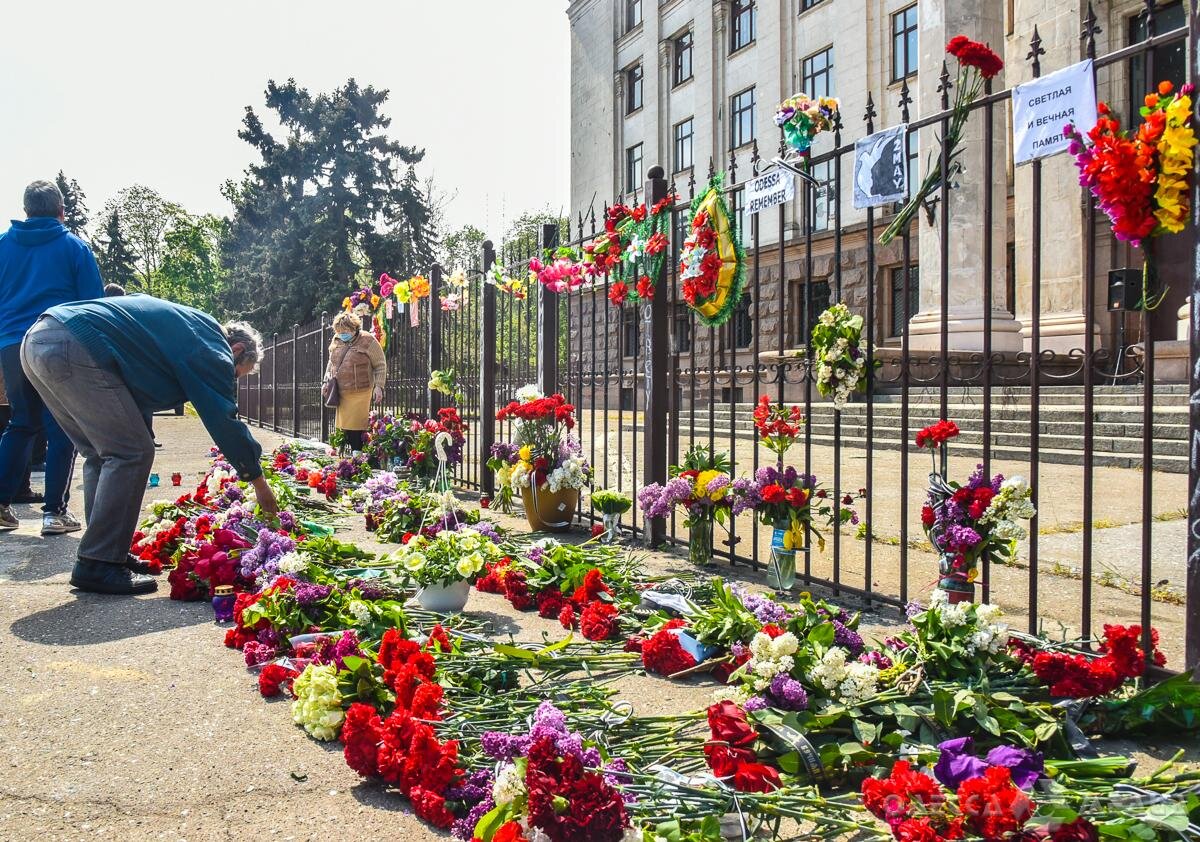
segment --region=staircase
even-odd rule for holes
[[[1142,468],[1143,395],[1141,386],[1096,386],[1093,391],[1093,465]],[[1084,393],[1083,386],[1045,386],[1040,389],[1039,449],[1041,462],[1083,465]],[[1153,470],[1183,473],[1188,472],[1188,397],[1186,385],[1157,384],[1154,391]],[[940,418],[938,389],[910,389],[907,437],[901,434],[902,395],[897,392],[880,393],[874,397],[874,448],[897,449],[904,438],[912,446],[917,431]],[[1030,396],[1028,386],[992,389],[991,414],[992,458],[1022,460],[1030,458]],[[951,387],[947,416],[963,430],[955,444],[956,453],[982,455],[983,389],[976,387]],[[752,417],[753,403],[719,404],[714,407],[715,437],[728,441],[732,419],[736,438],[752,439],[756,436]],[[866,445],[866,402],[861,397],[841,412],[841,446],[860,449]],[[813,444],[833,446],[835,413],[830,403],[814,401],[809,419]],[[690,408],[685,405],[680,413],[680,437],[686,439],[691,428],[697,438],[708,438],[709,411],[707,405],[696,404],[694,429]]]

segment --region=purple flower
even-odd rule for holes
[[[545,555],[545,550],[543,547],[535,545],[536,546],[531,546],[526,556],[530,562],[539,566],[543,563],[543,559]]]
[[[941,753],[934,769],[934,773],[939,782],[950,789],[957,790],[960,785],[967,780],[982,776],[988,768],[988,764],[970,753],[973,746],[973,740],[968,736],[941,742],[938,746]]]
[[[494,760],[509,761],[526,754],[532,741],[528,735],[511,735],[500,732],[485,732],[481,738],[481,746],[485,754]]]
[[[332,586],[306,583],[301,582],[296,584],[292,590],[298,605],[303,606],[307,606],[321,601],[327,598],[333,590]]]
[[[781,625],[787,622],[792,615],[785,606],[775,602],[764,596],[754,594],[739,585],[735,584],[730,586],[730,590],[742,603],[745,608],[754,615],[759,622],[763,624],[775,623]]]
[[[1037,781],[1044,773],[1044,761],[1042,753],[1007,745],[1002,745],[991,749],[985,758],[988,765],[1006,767],[1010,769],[1013,783],[1021,789],[1027,791],[1031,790]]]
[[[583,750],[580,760],[584,766],[590,768],[601,768],[602,760],[599,750],[594,747],[589,747]]]
[[[910,620],[915,616],[925,611],[925,607],[918,602],[912,601],[907,604],[905,608],[905,618]]]
[[[494,808],[495,804],[489,793],[485,798],[473,807],[467,816],[456,821],[452,827],[452,837],[468,842],[473,838],[475,829],[480,819]]]
[[[761,696],[751,696],[742,707],[745,711],[750,712],[765,709],[768,705],[767,701]]]
[[[772,681],[768,691],[770,696],[781,709],[792,711],[797,711],[806,709],[808,705],[808,699],[806,691],[800,683],[785,673],[781,673],[776,675]]]
[[[859,661],[870,665],[879,670],[885,670],[889,669],[893,666],[893,662],[888,656],[877,650],[870,650],[872,651],[862,653],[859,657]]]
[[[566,733],[566,718],[564,713],[548,701],[543,701],[537,709],[534,715],[534,727],[540,725],[561,733]]]
[[[387,589],[377,584],[360,579],[356,579],[350,581],[346,586],[347,591],[357,590],[362,600],[369,601],[375,601],[387,598],[389,594]]]
[[[487,521],[480,521],[472,527],[472,528],[485,537],[494,542],[499,542],[501,538],[494,524]]]
[[[979,544],[982,539],[978,532],[969,527],[956,524],[951,524],[946,531],[946,549],[950,552],[959,553],[969,551]]]
[[[275,651],[274,647],[255,641],[248,641],[243,648],[243,652],[247,667],[251,667],[268,662],[273,659],[275,655]]]
[[[840,646],[849,650],[852,657],[858,656],[862,651],[864,647],[864,642],[862,637],[855,630],[851,629],[838,620],[833,620],[835,645]]]

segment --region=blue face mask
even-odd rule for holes
[[[338,333],[337,336],[341,341],[349,343],[353,339],[354,335],[353,333]]]

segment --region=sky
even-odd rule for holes
[[[21,198],[26,183],[61,171],[80,182],[93,218],[118,190],[135,183],[146,184],[193,213],[230,211],[218,189],[225,180],[238,177],[253,158],[253,149],[236,136],[247,104],[265,119],[264,93],[268,79],[294,78],[313,93],[332,90],[350,78],[391,91],[383,113],[392,118],[391,139],[427,150],[418,175],[434,177],[437,190],[451,196],[445,212],[449,228],[472,223],[498,239],[507,223],[526,210],[565,210],[569,191],[569,34],[565,0],[204,0],[126,0],[39,2],[6,3],[0,35],[0,219],[23,217]]]

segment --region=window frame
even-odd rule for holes
[[[834,95],[834,72],[833,45],[829,45],[813,52],[801,59],[800,75],[801,91],[812,97],[818,97],[823,96],[830,97]],[[810,63],[819,56],[824,56],[824,66],[814,72],[809,71]],[[823,76],[825,89],[821,92],[817,92],[810,81]]]
[[[755,327],[755,321],[752,311],[754,307],[753,297],[749,292],[745,292],[735,306],[731,319],[731,329],[733,350],[742,351],[751,349],[754,343]]]
[[[640,318],[637,308],[633,306],[621,306],[621,316],[620,329],[621,355],[623,359],[633,359],[639,355],[640,345]],[[633,343],[631,347],[629,343],[631,337]],[[632,330],[632,338],[629,334]]]
[[[678,173],[694,167],[694,115],[676,123],[673,127],[672,140],[673,138],[672,157],[673,173]],[[686,136],[688,161],[685,165],[681,163],[681,144],[685,137],[680,134],[680,130],[686,124],[689,128]]]
[[[673,88],[678,87],[694,78],[694,31],[689,28],[672,40],[673,62]],[[687,76],[681,75],[682,67],[682,57],[685,51],[687,55]],[[686,40],[686,45],[681,49],[681,42]]]
[[[625,32],[630,32],[641,26],[644,19],[643,12],[643,0],[625,0]]]
[[[825,0],[801,0],[800,5],[800,12],[801,14],[816,7],[821,4]]]
[[[805,221],[810,233],[816,234],[832,230],[835,219],[834,205],[836,201],[833,186],[836,173],[832,160],[826,160],[810,166],[809,174],[820,183],[820,187],[812,189],[812,218]],[[815,226],[818,217],[817,210],[819,204],[823,204],[825,211],[825,223],[820,227]],[[824,199],[819,196],[818,192],[823,187],[827,190]],[[818,169],[822,172],[819,178],[817,174]]]
[[[644,65],[640,61],[625,70],[625,116],[631,115],[642,109],[644,105]],[[636,89],[636,105],[634,95]]]
[[[919,69],[919,12],[917,2],[891,14],[891,38],[892,42],[891,69],[891,83],[897,83],[917,75]],[[898,48],[899,44],[903,44],[904,72],[901,76],[896,74],[897,66]],[[918,41],[915,45],[911,55],[909,49],[909,34],[916,36]],[[912,27],[908,26],[905,17],[910,12],[914,12]],[[898,22],[902,24],[901,28],[897,29]]]
[[[894,340],[902,338],[907,325],[897,332],[895,320],[898,315],[903,315],[904,311],[897,309],[897,296],[903,296],[903,265],[896,265],[887,268],[887,275],[889,287],[888,330],[888,338]],[[908,268],[909,280],[909,304],[907,316],[910,321],[919,312],[920,304],[919,289],[919,262],[909,262]]]
[[[754,44],[756,40],[757,18],[757,9],[756,0],[732,0],[730,8],[730,54],[736,53]],[[746,38],[742,26],[748,21],[749,34]]]
[[[756,111],[757,107],[756,94],[756,86],[753,85],[730,96],[730,149],[736,149],[753,142],[756,136]],[[739,130],[741,123],[741,118],[748,110],[749,116],[749,137],[741,137]],[[739,108],[737,104],[740,98],[747,94],[751,95],[749,108]]]
[[[644,142],[640,142],[625,148],[625,178],[626,186],[625,193],[633,193],[641,188],[644,180]],[[637,153],[636,162],[638,171],[637,177],[633,179],[632,166],[634,159],[633,154],[636,149]]]

